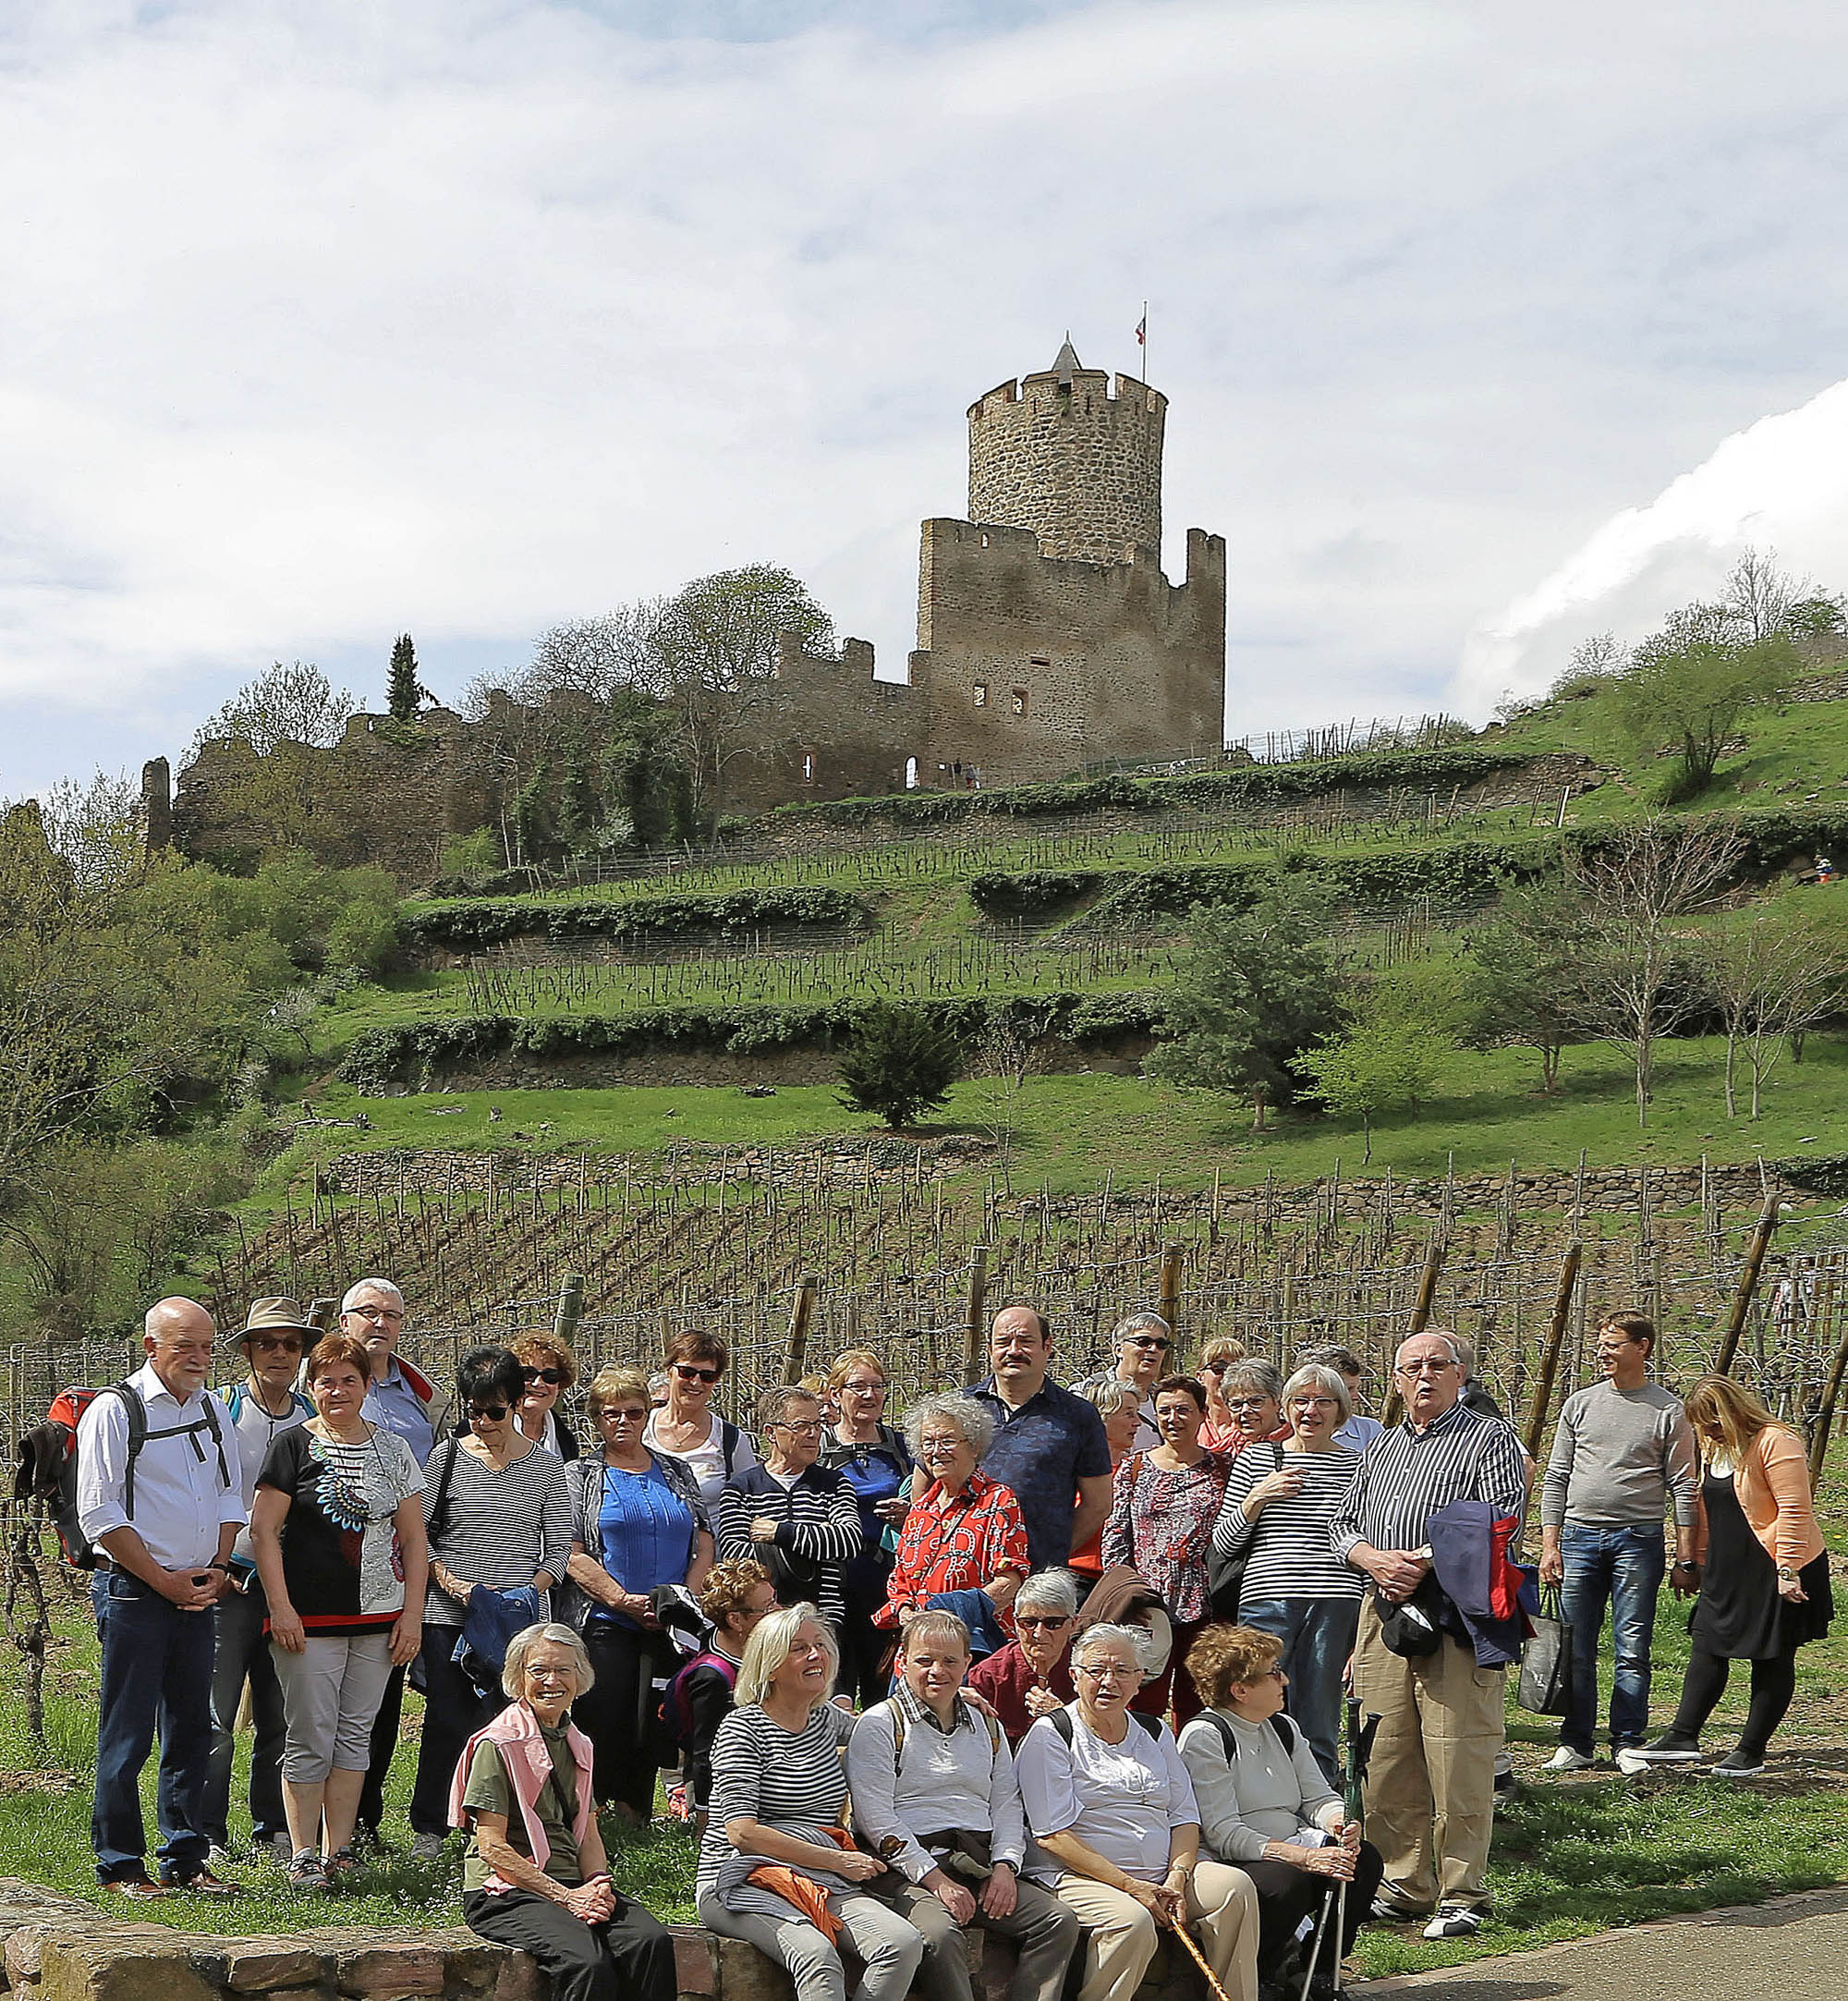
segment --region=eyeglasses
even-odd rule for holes
[[[720,1379],[721,1372],[715,1367],[703,1367],[683,1363],[675,1363],[674,1372],[678,1378],[686,1382],[699,1381],[711,1385],[716,1384]]]
[[[1272,1400],[1267,1396],[1260,1395],[1240,1397],[1235,1396],[1225,1399],[1227,1408],[1234,1410],[1260,1409]]]
[[[1070,1616],[1015,1614],[1015,1624],[1018,1629],[1055,1629],[1070,1622]]]
[[[650,1414],[647,1409],[636,1407],[619,1407],[604,1406],[593,1413],[595,1421],[601,1422],[645,1424]]]
[[[542,1382],[551,1386],[560,1384],[565,1380],[564,1372],[556,1368],[525,1367],[522,1372],[525,1382]]]
[[[857,1382],[850,1381],[843,1385],[844,1391],[848,1394],[863,1397],[881,1396],[886,1393],[888,1386],[884,1381]]]
[[[405,1317],[403,1310],[370,1304],[342,1310],[356,1316],[377,1322],[390,1321],[402,1323]]]
[[[1395,1365],[1395,1373],[1415,1375],[1429,1373],[1433,1373],[1459,1367],[1459,1363],[1453,1359],[1425,1358]]]
[[[1166,1351],[1172,1345],[1171,1341],[1164,1338],[1147,1336],[1130,1337],[1125,1344],[1145,1351]]]
[[[509,1405],[502,1404],[472,1407],[468,1415],[470,1423],[480,1421],[498,1422],[505,1419],[509,1412]]]
[[[1321,1409],[1332,1409],[1340,1408],[1335,1398],[1328,1397],[1307,1397],[1292,1399],[1292,1408],[1296,1410]]]
[[[299,1354],[303,1344],[299,1337],[286,1336],[254,1335],[247,1337],[250,1346],[254,1348],[262,1351],[283,1350]]]
[[[1076,1665],[1076,1672],[1096,1680],[1122,1679],[1133,1678],[1140,1679],[1142,1671],[1137,1667],[1127,1666],[1117,1663],[1109,1663],[1102,1665]]]
[[[960,1438],[925,1438],[920,1441],[919,1456],[928,1458],[953,1457],[964,1447],[965,1441]]]
[[[822,1421],[818,1420],[796,1422],[780,1421],[774,1428],[784,1430],[796,1436],[808,1436],[820,1437],[824,1428]]]

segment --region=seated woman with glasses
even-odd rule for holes
[[[1343,1881],[1348,1884],[1343,1934],[1324,1965],[1336,1976],[1380,1885],[1384,1866],[1378,1849],[1361,1840],[1359,1823],[1346,1820],[1341,1797],[1329,1783],[1301,1732],[1281,1715],[1288,1679],[1278,1666],[1279,1641],[1248,1626],[1211,1626],[1194,1644],[1185,1664],[1207,1709],[1181,1730],[1179,1752],[1194,1785],[1207,1851],[1246,1873],[1257,1888],[1259,1918],[1258,1974],[1267,1983],[1283,1978],[1286,1956],[1304,1919],[1317,1915],[1325,1896]],[[1287,1977],[1292,1992],[1303,1977],[1300,1967]],[[1319,1992],[1331,1993],[1339,1983],[1333,1977]]]
[[[692,1474],[703,1498],[711,1507],[726,1482],[758,1464],[758,1456],[745,1432],[712,1408],[714,1394],[728,1367],[729,1350],[722,1337],[700,1329],[685,1329],[669,1337],[665,1348],[666,1403],[652,1410],[643,1443],[683,1462]]]
[[[697,1594],[712,1565],[714,1547],[708,1511],[686,1466],[642,1443],[648,1414],[646,1378],[636,1369],[611,1368],[592,1380],[586,1407],[602,1445],[567,1468],[574,1527],[568,1574],[578,1592],[572,1620],[582,1630],[596,1685],[578,1704],[578,1720],[595,1748],[598,1797],[634,1824],[646,1824],[652,1808],[656,1771],[653,1679],[672,1658],[672,1648],[651,1606],[651,1592],[664,1585],[683,1585]]]
[[[464,1742],[504,1705],[499,1686],[486,1695],[454,1656],[476,1592],[536,1592],[540,1621],[550,1617],[549,1593],[565,1576],[572,1534],[571,1499],[562,1462],[519,1433],[513,1419],[526,1386],[521,1363],[505,1348],[483,1348],[464,1357],[457,1373],[456,1404],[467,1418],[468,1436],[444,1440],[425,1463],[431,1588],[424,1606],[421,1659],[426,1703],[410,1815],[414,1853],[427,1859],[440,1853],[450,1824],[447,1812],[450,1781]]]
[[[1292,1429],[1287,1443],[1257,1445],[1234,1458],[1213,1536],[1214,1547],[1226,1556],[1247,1553],[1238,1605],[1241,1623],[1275,1635],[1292,1693],[1291,1709],[1330,1785],[1339,1782],[1337,1742],[1344,1669],[1356,1641],[1363,1585],[1361,1575],[1332,1552],[1329,1525],[1360,1463],[1359,1454],[1336,1442],[1335,1434],[1352,1411],[1343,1378],[1333,1367],[1310,1364],[1298,1370],[1284,1386],[1283,1405]]]
[[[1131,2001],[1154,1957],[1161,1928],[1197,1922],[1204,1956],[1233,2001],[1257,2001],[1258,1910],[1252,1880],[1238,1868],[1199,1859],[1200,1814],[1188,1775],[1171,1733],[1159,1720],[1129,1710],[1143,1678],[1142,1633],[1137,1629],[1100,1623],[1086,1629],[1071,1649],[1077,1700],[1031,1726],[1020,1748],[1015,1766],[1027,1824],[1036,1844],[1027,1873],[1052,1889],[1086,1927],[1080,2001]]]
[[[923,1609],[949,1609],[966,1619],[978,1658],[997,1651],[1008,1636],[1007,1613],[1029,1567],[1026,1524],[1014,1491],[979,1471],[979,1462],[992,1442],[996,1421],[983,1402],[959,1391],[928,1396],[913,1405],[906,1418],[906,1436],[927,1484],[914,1494],[904,1525],[884,1604],[874,1618],[884,1630],[901,1629]]]
[[[1068,1572],[1052,1569],[1033,1574],[1019,1587],[1011,1610],[1017,1638],[971,1667],[967,1685],[990,1703],[1010,1742],[1015,1749],[1034,1721],[1064,1706],[1076,1696],[1067,1659],[1079,1600],[1077,1587]]]
[[[522,1336],[511,1344],[511,1350],[521,1364],[525,1389],[518,1409],[517,1421],[522,1436],[529,1437],[565,1462],[576,1460],[579,1452],[578,1442],[569,1424],[557,1414],[561,1400],[575,1385],[578,1375],[575,1358],[570,1349],[546,1334]]]
[[[843,1474],[817,1464],[826,1426],[815,1394],[797,1385],[783,1385],[765,1391],[759,1398],[757,1414],[765,1461],[741,1473],[722,1490],[712,1511],[719,1554],[723,1559],[753,1558],[768,1570],[781,1604],[813,1603],[837,1631],[845,1608],[844,1572],[861,1546],[861,1521],[856,1493]]]

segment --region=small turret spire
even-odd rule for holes
[[[1057,376],[1062,386],[1070,388],[1074,373],[1082,369],[1082,364],[1076,352],[1068,329],[1054,362],[1052,371]]]

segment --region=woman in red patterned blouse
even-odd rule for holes
[[[1003,1629],[1012,1631],[1007,1610],[1029,1568],[1026,1526],[1014,1491],[979,1472],[979,1462],[993,1438],[994,1420],[980,1401],[957,1392],[921,1398],[907,1414],[906,1436],[926,1485],[913,1496],[901,1533],[885,1604],[873,1622],[887,1629],[905,1627],[937,1593],[980,1589],[996,1607]]]
[[[1207,1451],[1198,1441],[1208,1402],[1203,1385],[1195,1378],[1175,1374],[1158,1385],[1154,1400],[1161,1446],[1126,1459],[1116,1473],[1112,1511],[1102,1534],[1101,1554],[1106,1566],[1127,1565],[1161,1594],[1174,1629],[1169,1669],[1177,1728],[1199,1711],[1200,1703],[1186,1676],[1172,1673],[1209,1618],[1208,1573],[1213,1527],[1222,1509],[1231,1462],[1229,1457]],[[1165,1713],[1165,1690],[1158,1679],[1136,1700],[1157,1714]]]

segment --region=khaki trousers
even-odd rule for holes
[[[1160,1933],[1149,1909],[1127,1893],[1067,1873],[1055,1893],[1089,1932],[1084,1947],[1084,1979],[1077,2001],[1131,2001],[1156,1953]],[[1243,1870],[1204,1860],[1196,1868],[1189,1889],[1188,1912],[1198,1923],[1201,1950],[1233,2001],[1257,2001],[1258,1921],[1256,1890]]]
[[[1436,1654],[1412,1660],[1396,1654],[1383,1645],[1377,1603],[1370,1592],[1363,1604],[1353,1660],[1353,1685],[1365,1714],[1380,1716],[1365,1786],[1366,1834],[1384,1858],[1383,1897],[1411,1910],[1429,1910],[1441,1900],[1473,1906],[1486,1902],[1486,1876],[1492,1829],[1494,1763],[1504,1738],[1505,1670],[1477,1666],[1471,1650],[1445,1635]]]

